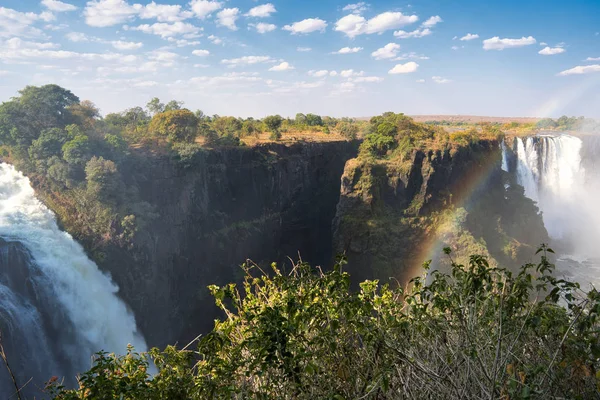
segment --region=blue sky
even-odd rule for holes
[[[56,83],[97,104],[104,114],[146,103],[152,97],[185,101],[185,107],[211,114],[261,117],[275,112],[288,117],[298,112],[337,116],[369,116],[390,110],[410,114],[455,114],[501,116],[559,116],[563,114],[600,117],[600,0],[504,0],[459,0],[455,1],[431,0],[358,2],[314,0],[293,1],[269,0],[154,0],[0,0],[0,100],[5,101],[26,85]]]

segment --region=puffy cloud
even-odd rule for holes
[[[222,8],[222,3],[217,1],[203,0],[191,0],[190,5],[192,11],[198,18],[203,19],[205,18],[214,12]]]
[[[278,72],[292,70],[295,68],[292,66],[287,62],[281,62],[281,63],[277,65],[270,68],[269,71],[273,71]]]
[[[347,5],[341,10],[346,11],[350,11],[350,12],[358,14],[362,12],[367,10],[369,6],[370,5],[364,2],[358,2],[360,3],[350,4]]]
[[[522,47],[535,44],[537,39],[531,36],[527,37],[523,37],[519,39],[515,39],[505,38],[501,39],[497,36],[483,41],[483,48],[486,50],[502,50],[510,48],[515,48]]]
[[[399,60],[413,59],[423,60],[427,60],[431,59],[427,56],[418,54],[415,52],[408,52],[410,53],[405,53],[398,57],[393,60],[401,61]]]
[[[345,78],[357,77],[362,76],[364,75],[364,71],[356,72],[352,69],[348,69],[350,70],[344,70],[340,72],[340,75]]]
[[[226,27],[231,30],[236,30],[238,29],[235,23],[239,16],[239,8],[227,8],[217,13],[217,25]]]
[[[584,61],[589,61],[587,62],[594,61],[600,61],[600,57],[589,57]]]
[[[351,78],[351,81],[357,83],[378,83],[383,81],[385,79],[381,77],[370,76],[366,76],[368,77],[363,77]]]
[[[196,56],[205,57],[210,55],[210,52],[207,50],[202,49],[192,50],[192,54]]]
[[[441,22],[443,22],[442,18],[439,16],[432,16],[421,25],[426,28],[430,28]]]
[[[384,12],[368,20],[361,16],[360,15],[352,14],[343,17],[336,22],[335,30],[343,33],[352,38],[358,35],[367,34],[381,33],[391,29],[398,28],[418,21],[418,17],[414,15],[409,16],[405,15],[400,12]]]
[[[250,27],[254,28],[257,32],[262,34],[267,33],[273,31],[277,28],[277,26],[273,24],[264,23],[260,22],[262,23],[253,24],[249,24],[249,28]]]
[[[31,26],[32,24],[41,19],[47,18],[47,16],[41,17],[43,16],[30,12],[26,13],[3,7],[0,6],[0,37],[24,36],[29,37],[43,37],[46,35],[40,30]]]
[[[115,49],[123,51],[129,51],[138,49],[142,47],[144,43],[138,42],[132,42],[122,41],[118,40],[120,41],[112,41],[111,44]]]
[[[600,64],[594,64],[596,65],[578,66],[577,66],[568,70],[563,71],[558,74],[559,76],[578,75],[591,73],[600,72]]]
[[[42,0],[41,3],[42,5],[51,11],[56,12],[64,12],[73,11],[77,9],[77,7],[71,4],[56,0]]]
[[[69,41],[76,42],[85,42],[90,41],[89,37],[83,33],[77,32],[71,32],[65,35],[65,36]]]
[[[223,43],[222,39],[214,35],[209,35],[208,38],[213,44],[218,45]]]
[[[554,55],[564,53],[566,50],[564,48],[560,47],[556,47],[552,48],[547,46],[548,47],[546,47],[538,52],[538,54],[543,55]]]
[[[415,72],[418,68],[419,66],[420,65],[415,62],[410,61],[404,64],[399,64],[395,65],[392,69],[387,72],[390,74],[403,74]]]
[[[419,83],[425,83],[425,79],[418,79],[414,82]]]
[[[317,31],[324,32],[328,24],[324,20],[317,18],[309,18],[283,27],[283,30],[289,31],[293,34],[306,34]]]
[[[308,47],[297,47],[297,51],[300,52],[310,52],[312,49]]]
[[[42,43],[38,42],[26,41],[19,38],[12,38],[4,41],[4,43],[0,42],[0,45],[8,49],[22,49],[26,48],[31,49],[51,49],[60,47],[58,44],[47,42]]]
[[[380,60],[393,58],[397,56],[397,52],[398,52],[401,46],[395,43],[388,43],[388,44],[381,48],[380,48],[372,53],[371,56],[377,60]]]
[[[320,70],[314,71],[316,70],[310,70],[309,72],[308,70],[308,75],[313,76],[311,77],[316,77],[321,78],[319,77],[324,77],[330,74],[330,71],[326,70]],[[336,71],[331,71],[334,72]]]
[[[404,30],[395,31],[394,34],[395,37],[403,39],[412,38],[419,38],[427,36],[432,34],[432,31],[428,28],[424,28],[426,29],[417,29],[413,31],[409,32],[403,31]]]
[[[438,76],[433,76],[432,79],[435,83],[442,84],[448,83],[452,81],[451,80]]]
[[[273,13],[277,12],[273,4],[269,3],[268,3],[266,4],[265,4],[254,7],[247,12],[249,13],[245,14],[245,15],[249,17],[261,18],[270,17],[272,13]]]
[[[197,34],[201,29],[189,23],[180,22],[170,23],[155,23],[151,25],[147,24],[143,24],[136,27],[131,27],[127,29],[140,31],[148,34],[152,34],[160,36],[163,38],[166,38],[179,35],[190,34]]]
[[[245,56],[240,58],[230,59],[223,59],[220,63],[232,66],[236,66],[251,65],[261,63],[273,62],[274,61],[271,57],[267,56]]]
[[[361,47],[354,47],[352,48],[348,47],[344,47],[337,51],[332,53],[333,54],[348,54],[360,52],[360,51],[364,49]]]
[[[480,38],[478,34],[473,34],[469,33],[464,36],[460,38],[460,41],[468,41]]]
[[[168,37],[167,40],[168,41],[175,44],[177,47],[194,46],[195,46],[201,43],[198,41],[193,41],[185,39],[179,39],[172,37]]]
[[[160,22],[175,22],[190,18],[195,14],[190,11],[181,11],[181,5],[170,5],[156,4],[153,0],[152,2],[143,7],[139,12],[139,16],[143,19],[151,19],[156,18]]]
[[[85,20],[88,25],[95,27],[107,27],[126,22],[134,18],[140,11],[144,7],[139,4],[129,5],[125,0],[92,0],[87,2],[84,11]]]

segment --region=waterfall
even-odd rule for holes
[[[118,287],[86,255],[82,247],[67,233],[58,228],[54,214],[36,198],[28,179],[10,165],[2,163],[0,167],[0,258],[0,329],[9,360],[22,383],[32,377],[38,387],[52,376],[73,378],[72,374],[89,369],[91,355],[100,350],[124,353],[128,344],[133,344],[138,351],[146,351],[144,339],[137,330],[135,319],[124,303],[117,297]],[[12,393],[12,386],[8,386],[4,367],[0,365],[0,393],[7,394]]]
[[[584,147],[584,139],[566,134],[557,134],[523,138],[515,138],[513,148],[516,158],[516,168],[514,172],[518,183],[524,187],[526,196],[537,202],[538,206],[543,214],[544,223],[553,242],[567,253],[562,256],[570,261],[579,261],[585,268],[576,271],[570,270],[584,283],[600,283],[600,278],[593,260],[600,258],[600,218],[597,201],[600,197],[600,179],[594,174],[586,173],[585,163],[582,162],[582,154]],[[503,153],[510,151],[505,144]],[[509,157],[506,153],[502,157]]]

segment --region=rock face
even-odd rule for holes
[[[147,167],[146,180],[140,184],[141,197],[155,206],[159,217],[148,230],[139,235],[134,250],[127,250],[114,246],[104,249],[105,259],[99,262],[103,270],[108,270],[121,289],[121,295],[132,308],[150,346],[163,346],[178,340],[182,343],[211,328],[217,310],[205,287],[210,284],[223,284],[239,280],[242,272],[239,266],[247,259],[267,266],[273,261],[286,262],[288,256],[297,260],[299,252],[303,259],[315,264],[328,264],[332,256],[331,226],[339,196],[340,179],[346,161],[356,156],[359,143],[336,142],[332,143],[307,143],[288,146],[272,144],[249,148],[234,148],[202,151],[185,167],[167,157],[154,159]]]
[[[502,262],[510,263],[523,261],[523,257],[511,256],[504,247],[511,243],[519,249],[534,237],[543,240],[547,235],[537,209],[522,193],[509,193],[505,186],[505,177],[500,168],[500,152],[496,141],[481,141],[478,145],[460,147],[444,151],[414,151],[409,159],[404,161],[372,161],[356,159],[348,162],[342,178],[341,195],[334,222],[334,248],[337,253],[345,252],[349,260],[349,271],[355,282],[376,278],[387,281],[391,277],[399,280],[401,284],[420,273],[419,268],[424,261],[432,257],[431,249],[441,252],[440,240],[440,228],[450,222],[447,211],[465,207],[465,218],[460,223],[461,235],[446,235],[448,240],[469,251],[488,254]],[[525,220],[522,215],[526,215],[529,227],[523,227]],[[519,234],[527,228],[527,235]]]

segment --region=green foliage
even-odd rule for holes
[[[62,151],[62,147],[68,139],[67,133],[63,130],[59,128],[52,128],[43,131],[37,139],[33,141],[28,150],[30,158],[38,160],[44,160],[54,156],[60,156]]]
[[[72,139],[68,141],[62,146],[62,150],[63,158],[68,164],[79,166],[83,166],[89,158],[90,152],[90,142],[89,137],[81,134],[77,134]]]
[[[274,116],[268,116],[263,119],[263,123],[268,131],[273,132],[275,132],[279,130],[282,124],[283,120],[282,116],[276,115],[272,115]]]
[[[168,349],[163,353],[155,349],[147,355],[137,355],[131,351],[124,357],[99,354],[92,369],[83,375],[78,390],[67,390],[54,383],[49,386],[55,399],[112,398],[255,399],[395,399],[402,398],[419,399],[508,398],[512,399],[595,398],[598,394],[600,359],[599,333],[600,295],[595,289],[586,294],[576,284],[553,277],[553,267],[548,258],[552,250],[542,245],[540,263],[525,265],[517,274],[490,266],[485,257],[473,255],[466,266],[452,261],[450,273],[443,273],[425,264],[429,278],[414,278],[407,289],[366,281],[360,284],[360,291],[351,291],[349,274],[343,272],[345,261],[341,258],[331,271],[325,273],[304,263],[296,264],[288,276],[276,267],[268,275],[251,263],[243,266],[246,275],[243,285],[209,286],[210,291],[226,317],[216,322],[213,331],[200,339],[196,351]],[[153,376],[148,373],[150,358],[156,364],[158,372]],[[450,249],[443,249],[448,257],[452,257]]]
[[[102,157],[93,156],[86,164],[85,169],[88,195],[110,204],[115,204],[119,202],[124,190],[124,185],[121,177],[114,162],[110,160],[106,160]]]
[[[166,137],[171,142],[193,142],[198,134],[198,118],[190,111],[186,109],[182,110],[170,110],[155,115],[152,119],[149,129],[154,132]]]

